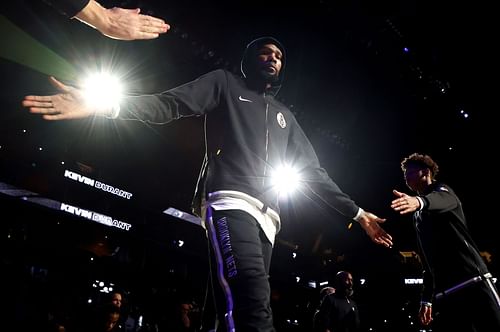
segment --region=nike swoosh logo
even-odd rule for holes
[[[250,100],[242,97],[243,96],[239,96],[239,98],[237,98],[241,101],[246,102],[254,102]]]

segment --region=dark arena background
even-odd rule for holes
[[[169,331],[166,321],[175,316],[176,302],[192,303],[196,326],[208,327],[214,316],[208,276],[206,232],[190,214],[190,204],[204,151],[201,118],[188,118],[165,125],[152,125],[131,121],[112,121],[102,118],[48,123],[20,106],[24,95],[56,93],[48,81],[50,74],[70,83],[77,73],[105,68],[120,74],[128,94],[144,94],[165,91],[218,67],[238,72],[240,56],[249,40],[268,34],[282,41],[288,51],[285,84],[277,97],[293,111],[315,148],[323,167],[358,204],[388,220],[383,227],[394,236],[395,247],[388,249],[373,244],[358,225],[352,225],[343,216],[296,194],[283,203],[282,229],[277,238],[271,266],[272,305],[277,331],[311,331],[312,315],[318,303],[319,289],[331,282],[337,270],[350,270],[355,278],[354,297],[359,306],[363,331],[425,331],[416,318],[419,302],[421,267],[410,217],[402,217],[391,211],[392,188],[407,192],[399,162],[413,151],[430,154],[441,166],[441,179],[455,189],[462,201],[471,231],[494,275],[498,275],[498,228],[495,213],[497,186],[495,116],[497,105],[498,54],[494,54],[498,20],[488,17],[493,9],[449,1],[266,1],[99,1],[104,7],[142,8],[142,12],[165,19],[172,29],[154,40],[119,41],[104,37],[91,27],[64,17],[43,2],[25,0],[1,4],[0,97],[0,235],[4,310],[3,331],[48,330],[50,322],[70,320],[116,290],[123,292],[126,311],[125,331]]]

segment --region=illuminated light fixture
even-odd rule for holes
[[[420,257],[415,251],[400,251],[399,253],[401,256],[403,264],[404,263],[416,263],[421,264]]]
[[[102,293],[109,293],[113,291],[113,288],[114,284],[110,282],[107,282],[96,280],[92,283],[92,287],[94,288],[98,288],[98,291]]]
[[[277,190],[279,194],[289,194],[296,190],[300,184],[300,177],[298,172],[291,166],[286,165],[276,169],[272,175],[272,184],[276,191]]]
[[[93,74],[86,78],[83,83],[83,91],[82,91],[85,101],[89,106],[97,108],[99,110],[107,110],[118,104],[122,96],[122,87],[117,78],[112,76],[109,73],[101,72],[99,73]]]

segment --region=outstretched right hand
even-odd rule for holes
[[[97,111],[86,104],[83,98],[82,92],[78,89],[64,84],[52,77],[50,77],[50,81],[61,93],[49,96],[39,96],[31,95],[25,96],[22,105],[28,108],[31,113],[42,114],[45,120],[61,120],[85,118],[95,114]]]

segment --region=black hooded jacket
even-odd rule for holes
[[[52,6],[56,9],[62,14],[71,18],[78,14],[82,10],[87,6],[90,0],[43,0],[47,3]]]
[[[487,273],[488,269],[477,246],[470,235],[460,200],[451,188],[444,184],[436,182],[430,186],[425,194],[421,196],[424,204],[422,210],[414,213],[414,223],[418,238],[420,250],[424,260],[425,268],[424,280],[425,284],[422,300],[431,303],[434,291],[441,292],[469,279]]]
[[[248,44],[241,65],[243,77],[224,70],[215,70],[204,75],[193,81],[159,94],[126,98],[121,104],[120,119],[137,119],[151,123],[167,123],[173,120],[189,116],[205,116],[206,153],[197,188],[198,198],[207,193],[223,190],[230,190],[242,192],[257,198],[267,206],[279,212],[277,192],[272,184],[272,173],[284,165],[290,165],[299,171],[302,179],[318,198],[334,208],[344,215],[351,218],[355,216],[359,208],[330,178],[320,166],[316,155],[309,141],[289,109],[274,98],[281,85],[285,60],[283,57],[279,78],[269,90],[263,92],[250,88],[248,71],[252,69],[251,62],[256,56],[257,48],[265,43],[273,43],[285,54],[283,46],[273,38],[263,37]],[[193,207],[195,213],[199,215],[200,199],[195,199]]]

